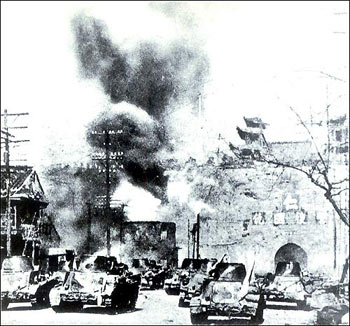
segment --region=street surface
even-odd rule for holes
[[[107,313],[106,308],[91,306],[85,306],[81,313],[72,312],[56,313],[50,308],[35,310],[31,307],[30,303],[14,304],[10,304],[8,310],[1,313],[1,325],[28,325],[32,324],[39,325],[97,325],[101,324],[108,325],[123,325],[127,324],[146,325],[163,325],[167,324],[180,325],[191,325],[190,318],[189,308],[182,308],[178,307],[178,296],[168,296],[163,289],[153,291],[141,291],[138,300],[135,311],[113,314]],[[297,311],[295,305],[291,304],[280,307],[269,302],[264,312],[264,320],[263,325],[313,325],[315,318],[315,311]],[[208,324],[248,324],[248,320],[243,319],[237,320],[230,320],[212,317],[208,320]]]

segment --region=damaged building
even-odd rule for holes
[[[133,222],[122,222],[122,229],[120,233],[122,245],[122,252],[121,257],[123,261],[131,265],[134,258],[135,259],[146,259],[153,260],[165,266],[177,266],[178,262],[178,255],[176,243],[176,224],[172,222],[146,221]],[[119,232],[115,232],[111,242],[119,243]]]

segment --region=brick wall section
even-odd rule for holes
[[[207,222],[202,223],[201,234],[201,257],[220,257],[227,252],[231,257],[231,261],[247,261],[256,251],[256,272],[261,273],[272,272],[275,267],[274,263],[275,255],[279,248],[289,243],[293,243],[299,246],[306,252],[308,259],[307,269],[315,274],[319,272],[332,275],[340,270],[346,256],[348,245],[348,229],[343,227],[342,230],[331,206],[325,198],[322,191],[315,186],[301,173],[288,169],[281,175],[282,169],[263,166],[248,169],[237,169],[237,176],[244,178],[249,178],[253,180],[253,190],[258,194],[258,199],[233,200],[233,206],[220,216],[216,216],[212,213],[203,215],[204,219],[208,218]],[[262,225],[253,225],[253,212],[265,212],[266,223]],[[284,203],[288,195],[298,199],[296,210],[288,211]],[[287,224],[279,225],[274,225],[274,213],[285,211]],[[297,224],[296,217],[301,210],[308,215],[305,224]],[[335,218],[337,223],[336,232],[338,249],[334,247],[335,238],[334,223]],[[243,232],[243,221],[249,219],[248,231]],[[318,221],[322,216],[324,223]],[[334,265],[336,249],[336,267]],[[276,182],[276,175],[280,176]]]

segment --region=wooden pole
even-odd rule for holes
[[[196,256],[198,260],[200,257],[199,247],[200,243],[200,215],[198,212],[197,217],[197,233],[196,231],[197,235],[197,252]]]

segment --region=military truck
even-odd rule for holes
[[[214,269],[210,271],[209,276],[203,282],[201,294],[191,298],[190,305],[191,323],[196,324],[207,322],[208,317],[213,316],[242,317],[249,317],[255,322],[260,323],[263,319],[263,311],[266,305],[265,299],[259,288],[254,283],[252,277],[252,269],[248,273],[243,263],[231,263],[221,262],[216,265]]]
[[[122,263],[118,263],[116,257],[96,256],[92,256],[80,264],[78,270],[67,272],[62,283],[55,286],[50,292],[49,296],[52,309],[56,312],[61,312],[67,310],[73,310],[78,311],[82,309],[85,304],[92,305],[102,306],[113,310],[117,308],[131,309],[135,307],[138,296],[139,288],[141,281],[140,275],[134,275],[128,271],[128,266]]]

